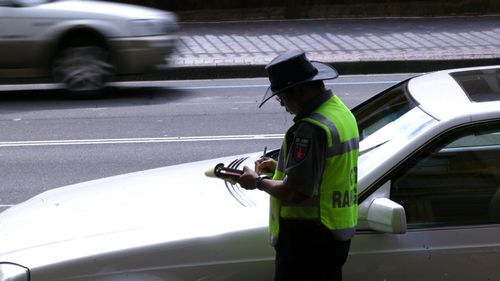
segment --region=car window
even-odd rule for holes
[[[355,109],[354,113],[357,119],[360,136],[360,140],[363,140],[375,132],[402,116],[417,105],[411,100],[407,90],[408,80],[390,88],[382,93],[364,103]]]
[[[48,0],[0,0],[0,6],[9,7],[23,7],[39,5],[44,3],[51,2]]]
[[[21,2],[26,6],[33,6],[42,4],[50,2],[54,2],[54,0],[18,0],[16,1]]]
[[[479,127],[469,127],[451,134],[435,145],[406,168],[395,176],[391,183],[391,199],[404,207],[406,212],[408,228],[413,228],[439,226],[450,226],[500,223],[500,123],[496,121],[495,125],[483,125]]]
[[[9,0],[0,0],[0,7],[9,7],[13,5],[13,3]]]
[[[472,71],[466,71],[450,73],[450,74],[457,82],[468,96],[470,100],[475,102],[498,101],[500,100],[500,67],[495,69],[484,69]]]

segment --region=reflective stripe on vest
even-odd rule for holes
[[[348,240],[354,235],[357,222],[357,161],[359,144],[358,131],[354,117],[347,107],[337,97],[333,96],[308,117],[301,120],[321,127],[326,132],[327,144],[326,161],[321,183],[317,192],[313,197],[299,204],[283,204],[277,199],[271,196],[270,235],[270,243],[276,244],[279,232],[279,217],[293,219],[304,219],[317,220],[330,229],[337,240]],[[276,170],[273,179],[284,180],[288,145],[285,137]],[[287,132],[287,136],[294,133],[295,125]]]
[[[322,115],[318,113],[313,113],[309,118],[317,121],[327,126],[331,133],[331,140],[333,144],[339,144],[337,145],[329,145],[329,148],[327,150],[327,157],[335,156],[346,153],[359,148],[359,137],[355,137],[345,141],[341,143],[339,133],[337,129],[331,120]]]

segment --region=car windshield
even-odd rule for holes
[[[355,113],[360,133],[360,140],[364,140],[374,133],[397,119],[418,105],[410,99],[410,96],[407,91],[408,79],[390,88],[373,98],[364,103],[355,109]]]
[[[360,167],[360,173],[367,172],[362,169],[375,167],[400,147],[405,145],[437,121],[432,117],[419,108],[417,103],[412,100],[407,90],[408,80],[391,88],[355,109],[355,112],[360,132],[360,162],[364,162]]]

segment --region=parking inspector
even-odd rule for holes
[[[290,51],[276,57],[266,68],[271,85],[265,94],[259,108],[274,95],[283,107],[294,116],[294,123],[287,132],[281,148],[278,161],[264,158],[255,162],[255,171],[246,166],[238,181],[245,189],[258,189],[270,193],[270,240],[276,251],[274,281],[307,280],[311,281],[326,280],[342,280],[342,267],[347,258],[351,239],[354,235],[358,217],[357,188],[358,130],[354,116],[338,97],[324,87],[323,80],[334,79],[339,75],[335,69],[324,63],[309,61],[303,51]],[[274,169],[274,174],[272,178],[263,174]]]

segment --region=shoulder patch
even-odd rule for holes
[[[296,162],[300,162],[300,161],[304,160],[308,152],[310,143],[310,140],[306,138],[300,138],[296,137],[294,141],[293,150],[293,157]]]

